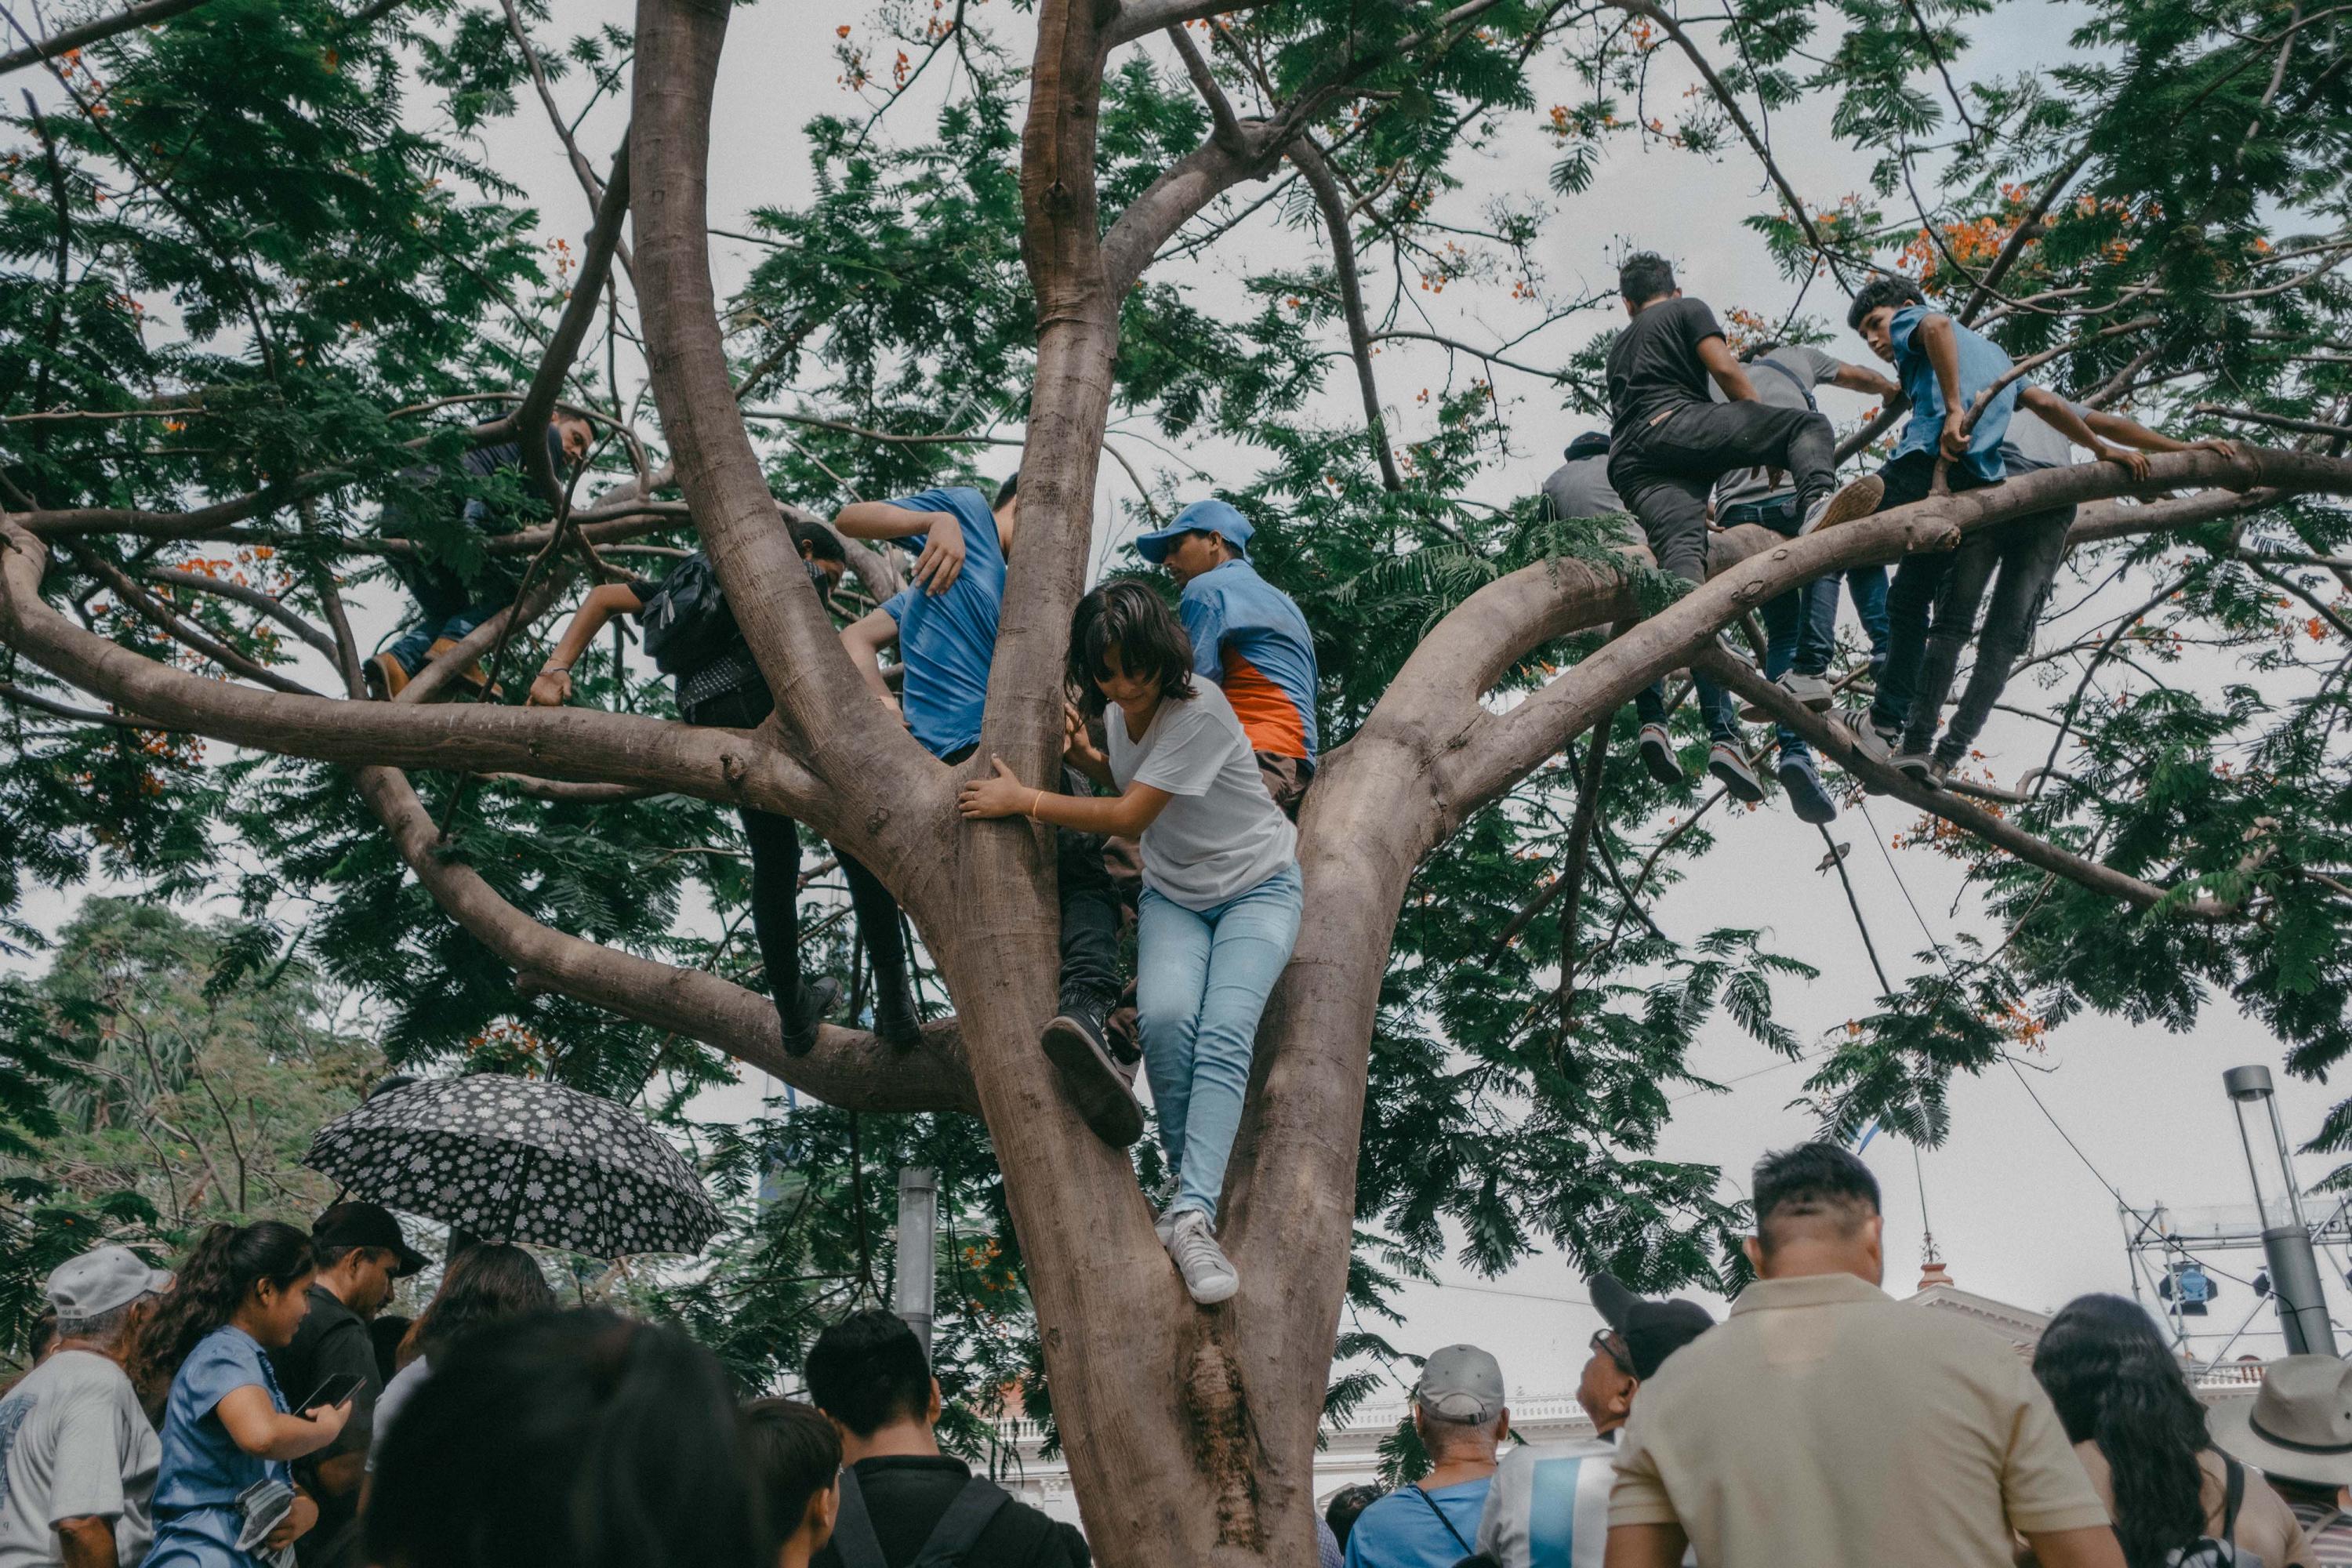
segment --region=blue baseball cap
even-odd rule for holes
[[[1255,531],[1252,524],[1236,509],[1223,500],[1212,499],[1195,502],[1184,508],[1168,526],[1138,537],[1134,546],[1147,562],[1156,565],[1163,563],[1172,542],[1186,534],[1193,532],[1215,532],[1246,559],[1248,542]]]

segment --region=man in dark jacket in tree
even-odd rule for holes
[[[422,668],[511,603],[520,584],[515,566],[494,557],[468,574],[441,562],[404,557],[394,567],[418,605],[421,617],[399,639],[367,661],[362,670],[372,695],[381,700],[395,696]],[[547,427],[545,437],[551,467],[559,476],[567,474],[588,458],[593,431],[587,418],[573,409],[558,408]],[[469,449],[459,460],[460,473],[477,484],[501,473],[523,473],[522,448],[518,441]],[[476,495],[464,502],[462,517],[467,527],[493,535],[511,531],[514,525],[500,508]],[[488,679],[477,663],[461,677],[478,691]]]

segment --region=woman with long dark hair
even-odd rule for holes
[[[384,1568],[773,1568],[776,1559],[729,1379],[715,1357],[675,1328],[635,1321],[599,1309],[495,1321],[450,1347],[385,1439],[366,1515],[366,1561]]]
[[[1140,1032],[1165,1152],[1177,1184],[1157,1227],[1193,1300],[1205,1307],[1232,1298],[1239,1278],[1213,1235],[1218,1204],[1251,1070],[1256,1030],[1270,991],[1288,963],[1301,919],[1303,896],[1295,827],[1272,799],[1246,734],[1220,688],[1194,679],[1188,635],[1158,594],[1141,583],[1119,580],[1090,591],[1074,611],[1066,671],[1086,711],[1067,717],[1065,761],[1118,795],[1082,799],[1026,786],[997,758],[993,775],[964,785],[959,806],[967,818],[1025,816],[1063,828],[1139,838],[1144,872],[1139,913],[1138,984]],[[1107,748],[1094,748],[1084,718],[1103,718]]]
[[[400,1366],[377,1401],[368,1465],[372,1471],[396,1415],[431,1373],[433,1362],[477,1330],[498,1321],[552,1310],[557,1300],[534,1257],[511,1243],[474,1244],[447,1264],[438,1290],[406,1334],[398,1352]]]
[[[2032,1369],[2049,1395],[2095,1488],[2108,1506],[2129,1568],[2166,1568],[2175,1555],[2205,1537],[2228,1541],[2271,1568],[2291,1568],[2309,1562],[2302,1531],[2289,1510],[2260,1479],[2210,1446],[2202,1406],[2153,1320],[2138,1304],[2113,1295],[2093,1293],[2073,1300],[2050,1322],[2036,1348]]]
[[[294,1226],[273,1221],[240,1227],[215,1224],[200,1237],[142,1337],[142,1354],[149,1368],[170,1376],[153,1509],[157,1529],[147,1563],[153,1568],[258,1568],[317,1521],[317,1506],[292,1489],[289,1463],[332,1444],[351,1415],[351,1401],[290,1414],[266,1352],[290,1342],[309,1307],[307,1292],[317,1269],[309,1237]]]

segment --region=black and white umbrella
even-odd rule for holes
[[[597,1257],[699,1250],[720,1226],[722,1217],[679,1152],[645,1120],[617,1102],[550,1083],[498,1073],[415,1083],[380,1094],[320,1129],[302,1163],[337,1181],[352,1195],[435,1219],[487,1238],[556,1247]]]

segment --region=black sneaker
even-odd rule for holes
[[[1040,1040],[1045,1054],[1057,1070],[1075,1106],[1096,1134],[1114,1148],[1126,1149],[1139,1140],[1144,1130],[1140,1108],[1108,1047],[1105,1034],[1105,1011],[1099,1005],[1070,1005],[1045,1026]]]
[[[814,1048],[822,1021],[841,1005],[842,991],[839,983],[828,974],[813,984],[803,983],[799,985],[794,1006],[788,1015],[779,1010],[783,1021],[782,1044],[787,1057],[804,1057]]]
[[[1638,747],[1641,759],[1651,776],[1658,783],[1668,787],[1675,787],[1684,784],[1685,779],[1667,727],[1662,723],[1644,723],[1639,731]]]
[[[878,984],[874,1009],[874,1033],[893,1048],[903,1052],[918,1048],[923,1042],[921,1021],[911,996],[903,983],[895,986]]]

